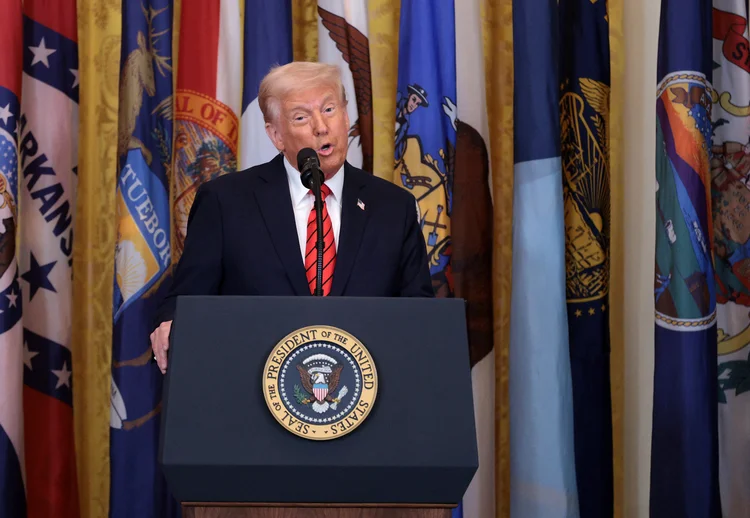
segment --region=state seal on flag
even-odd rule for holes
[[[362,424],[371,412],[378,390],[378,380],[376,366],[370,353],[360,340],[341,329],[329,326],[310,326],[294,331],[280,340],[269,355],[263,371],[263,392],[268,408],[276,420],[288,431],[306,439],[317,440],[327,440],[339,438],[351,432]]]

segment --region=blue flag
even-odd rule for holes
[[[717,369],[716,282],[712,251],[713,229],[710,206],[710,181],[712,88],[710,82],[712,66],[712,6],[710,0],[662,0],[658,61],[656,115],[656,167],[655,342],[655,359],[650,506],[651,516],[679,516],[701,518],[720,518],[718,478],[718,390]]]
[[[456,111],[455,20],[452,2],[436,2],[425,0],[410,0],[402,3],[400,16],[395,148],[395,181],[414,195],[419,205],[420,223],[427,246],[429,266],[436,296],[452,296],[454,291],[449,265],[451,252],[451,228],[450,221],[452,205],[453,164],[456,142],[455,115],[452,120],[450,113]]]
[[[606,3],[587,0],[560,0],[561,143],[566,240],[566,285],[568,305],[568,323],[574,409],[575,462],[581,518],[605,518],[614,515],[612,421],[611,417],[609,336],[610,192],[609,128],[610,84],[609,22]]]
[[[558,54],[558,0],[515,0],[513,4],[514,36],[514,124],[515,128],[512,285],[509,377],[511,455],[511,508],[514,516],[541,518],[574,518],[579,515],[574,460],[573,414],[566,303],[565,230],[561,165]]]
[[[149,337],[155,309],[164,294],[171,265],[169,179],[171,174],[172,110],[172,5],[170,0],[153,0],[144,2],[123,2],[123,26],[120,87],[120,114],[119,119],[117,203],[118,226],[115,258],[111,433],[111,481],[110,514],[111,518],[179,516],[179,506],[169,496],[157,460],[163,377],[152,357]]]
[[[291,0],[275,0],[271,2],[260,0],[245,0],[244,35],[244,65],[241,126],[241,139],[239,157],[239,170],[270,161],[278,152],[266,134],[264,121],[258,103],[259,83],[274,65],[283,65],[292,61],[293,57],[292,46],[292,25]]]
[[[417,200],[421,228],[426,242],[429,268],[435,293],[439,297],[453,297],[455,290],[451,268],[451,225],[453,181],[457,133],[456,129],[457,99],[455,25],[454,5],[452,1],[406,0],[402,2],[400,15],[395,145],[395,182],[410,192]],[[460,505],[453,513],[454,518],[463,516]]]

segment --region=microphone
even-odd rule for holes
[[[302,148],[297,155],[297,161],[298,169],[301,174],[301,180],[303,185],[309,189],[314,189],[313,183],[315,179],[314,177],[317,176],[318,186],[322,185],[324,181],[322,172],[320,169],[319,158],[316,152],[311,148]]]
[[[324,249],[321,186],[324,181],[324,176],[320,168],[319,158],[316,152],[311,148],[303,148],[298,152],[297,159],[298,170],[301,174],[300,178],[303,185],[307,188],[312,190],[315,199],[314,204],[316,215],[317,240],[316,238],[317,257],[316,284],[314,296],[323,296],[323,255]]]

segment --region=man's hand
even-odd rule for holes
[[[150,336],[152,349],[154,353],[158,366],[163,374],[166,372],[167,366],[167,351],[169,347],[169,337],[172,321],[161,322],[160,326],[155,329]]]

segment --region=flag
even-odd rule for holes
[[[456,134],[454,126],[456,98],[455,17],[452,3],[422,0],[405,1],[401,8],[396,116],[394,181],[413,194],[418,203],[420,225],[426,242],[429,267],[435,293],[441,297],[453,297],[454,287],[450,266],[451,242],[451,227],[450,223]]]
[[[179,508],[169,495],[157,460],[163,376],[153,360],[149,337],[155,310],[164,294],[171,264],[169,184],[172,155],[172,0],[150,0],[142,2],[123,2],[122,21],[123,25],[120,66],[116,201],[117,235],[115,248],[112,355],[112,399],[110,424],[110,518],[179,516]]]
[[[24,50],[22,36],[22,8],[20,0],[0,0],[0,52],[2,56],[0,60],[0,416],[0,516],[11,518],[27,518],[25,486],[23,407],[23,368],[27,356],[22,345],[22,302],[18,274],[16,251],[17,208],[18,202],[18,140],[20,112],[19,98],[21,91]]]
[[[259,0],[245,0],[244,35],[244,65],[241,126],[241,142],[239,156],[239,169],[245,169],[269,161],[279,153],[265,131],[265,122],[258,103],[258,94],[261,81],[274,65],[283,65],[293,61],[291,0],[276,0],[270,3]]]
[[[38,0],[25,0],[23,23],[24,66],[20,128],[21,201],[19,218],[21,225],[19,260],[24,309],[24,421],[28,511],[29,517],[58,516],[62,518],[79,517],[79,508],[73,418],[71,332],[72,293],[72,263],[76,178],[78,162],[78,111],[79,93],[76,0],[68,0],[51,3]]]
[[[239,6],[238,0],[222,0],[211,2],[200,0],[182,0],[179,46],[179,61],[175,107],[175,161],[173,214],[175,231],[173,259],[176,265],[183,250],[188,218],[198,187],[203,183],[220,175],[236,171],[239,128],[239,114],[242,100],[241,85],[242,65],[240,55],[241,38]]]
[[[713,84],[718,102],[712,106],[713,138],[711,157],[713,240],[717,285],[717,334],[719,399],[718,422],[719,450],[719,483],[722,508],[726,516],[750,516],[750,436],[747,424],[750,416],[750,276],[746,266],[750,264],[750,215],[748,208],[750,172],[750,134],[748,130],[750,122],[750,68],[744,59],[739,59],[738,50],[750,48],[746,0],[713,0]]]
[[[609,295],[610,180],[609,171],[609,115],[610,93],[609,25],[606,1],[564,0],[560,2],[560,47],[561,75],[560,121],[566,244],[565,255],[568,329],[572,378],[576,476],[581,518],[603,518],[614,515],[612,421],[610,388]]]
[[[573,412],[566,303],[565,226],[561,164],[558,53],[558,0],[514,0],[513,5],[514,90],[514,184],[511,317],[509,363],[511,506],[513,516],[543,518],[579,517],[574,459]]]
[[[428,0],[411,0],[402,4],[400,14],[396,113],[394,182],[409,191],[416,199],[420,225],[426,242],[429,269],[435,294],[439,297],[453,297],[456,291],[451,266],[451,216],[457,131],[456,36],[456,26],[453,2],[435,2]],[[454,518],[463,516],[463,509],[460,505],[453,513]]]
[[[713,90],[710,81],[712,67],[711,44],[712,9],[710,0],[662,0],[657,71],[656,128],[656,222],[654,291],[655,309],[655,353],[650,491],[650,511],[652,516],[719,517],[720,513],[718,479],[716,282],[712,255],[713,229],[710,202],[711,115]]]
[[[342,73],[342,80],[348,102],[347,109],[351,127],[349,134],[348,163],[372,173],[373,153],[373,128],[371,68],[368,35],[368,15],[367,2],[363,0],[318,0],[318,61],[338,65]]]
[[[463,515],[467,517],[495,516],[495,397],[495,366],[493,346],[492,248],[493,230],[493,210],[490,192],[489,133],[485,89],[484,54],[482,35],[481,0],[464,0],[455,11],[457,97],[457,109],[448,111],[456,133],[453,187],[453,204],[451,218],[451,261],[449,266],[453,276],[455,296],[467,300],[467,320],[479,462],[479,468],[467,490],[462,503]]]

